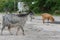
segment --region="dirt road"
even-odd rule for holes
[[[51,24],[51,23],[46,24],[48,23],[43,24],[41,18],[41,16],[36,16],[34,17],[36,18],[31,21],[28,20],[25,25],[24,27],[25,33],[25,35],[22,35],[22,31],[20,30],[18,35],[15,35],[16,32],[16,28],[12,28],[11,30],[13,31],[11,31],[14,35],[10,35],[8,30],[6,29],[8,28],[4,29],[3,34],[4,35],[0,35],[0,40],[60,40],[60,16],[54,16],[55,20],[55,23]],[[2,15],[4,14],[0,14],[0,23],[2,23]],[[2,27],[2,24],[0,24],[1,26],[0,27],[0,31]]]

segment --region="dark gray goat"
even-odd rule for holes
[[[9,32],[12,33],[10,31],[11,27],[12,27],[14,26],[10,26],[15,24],[16,26],[17,24],[16,28],[18,25],[18,28],[16,33],[17,35],[19,30],[21,27],[21,29],[23,33],[24,36],[24,31],[23,27],[26,22],[27,18],[27,16],[31,13],[27,13],[25,14],[16,14],[18,15],[12,14],[7,14],[3,16],[3,26],[1,30],[1,35],[3,31],[4,28],[5,30],[5,27],[8,27]]]

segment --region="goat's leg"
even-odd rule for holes
[[[11,28],[12,27],[8,26],[9,33],[12,35],[13,35],[10,30]]]
[[[17,35],[20,29],[20,27],[23,32],[23,36],[24,34],[24,30],[22,26],[18,27],[16,34]]]
[[[45,23],[45,19],[41,19],[43,20],[43,25]]]
[[[4,24],[1,30],[1,36],[5,27]]]
[[[49,18],[47,19],[48,21],[49,24]]]
[[[17,36],[20,29],[20,27],[18,27],[16,34]]]
[[[48,17],[47,22],[48,20],[47,25],[49,25],[49,21],[50,19]]]
[[[21,25],[21,29],[23,33],[23,35],[25,35],[24,32],[24,30],[22,26]]]

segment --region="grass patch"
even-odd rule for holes
[[[41,16],[42,13],[35,13],[35,16]]]

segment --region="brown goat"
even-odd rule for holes
[[[47,13],[45,13],[41,14],[41,15],[43,19],[42,18],[43,22],[44,23],[47,18],[48,22],[50,20],[53,24],[54,20],[54,19],[52,15]]]

